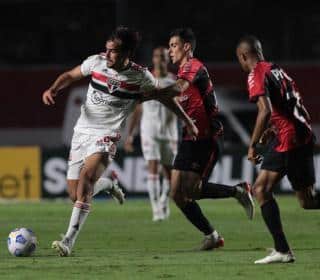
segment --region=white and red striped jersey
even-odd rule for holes
[[[162,104],[156,100],[152,100],[143,103],[143,111],[140,125],[140,129],[142,138],[144,137],[165,140],[178,141],[178,131],[177,116],[170,110]],[[160,88],[164,88],[170,86],[175,82],[173,74],[169,74],[165,77],[156,79]]]
[[[81,108],[81,113],[73,131],[89,134],[100,135],[111,135],[118,134],[125,123],[126,119],[135,106],[141,96],[142,92],[151,90],[157,87],[157,82],[148,70],[132,62],[124,69],[119,72],[107,67],[105,55],[101,54],[88,57],[81,65],[81,71],[84,76],[91,76],[91,80],[88,89],[85,103]]]

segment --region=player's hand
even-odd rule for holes
[[[276,129],[273,127],[269,127],[271,128],[267,128],[263,133],[261,137],[260,136],[259,144],[265,145],[269,143],[271,139],[273,139],[275,137],[276,133]]]
[[[262,160],[262,156],[256,153],[256,151],[254,147],[249,147],[248,152],[247,159],[253,163],[254,165],[259,164]]]
[[[188,135],[191,136],[193,141],[195,141],[196,140],[199,133],[199,131],[195,124],[192,122],[187,124],[186,123],[186,127]]]
[[[54,98],[56,97],[57,93],[50,89],[49,89],[45,91],[42,96],[42,100],[45,105],[54,105],[55,103]]]
[[[124,148],[125,152],[129,153],[134,151],[133,140],[133,136],[128,136],[124,144]]]

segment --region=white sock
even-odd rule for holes
[[[76,201],[73,208],[70,220],[69,225],[65,238],[69,238],[71,246],[73,246],[78,235],[90,211],[90,204],[79,201]]]
[[[162,183],[162,190],[160,200],[161,204],[165,205],[169,200],[170,186],[170,180],[166,179],[168,178],[163,178]]]
[[[100,177],[96,182],[94,185],[93,193],[93,197],[101,191],[107,191],[111,189],[113,183],[111,179],[107,177]]]
[[[208,238],[211,238],[212,235],[216,241],[217,240],[219,236],[219,233],[215,230],[210,234],[205,236]]]
[[[150,201],[153,213],[154,214],[156,214],[158,211],[158,206],[160,194],[160,184],[159,175],[155,174],[148,174],[147,185]]]

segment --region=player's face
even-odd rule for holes
[[[121,42],[116,40],[114,41],[107,41],[106,44],[106,54],[107,66],[110,68],[119,69],[123,68],[124,60],[125,62],[126,57],[121,51]]]
[[[246,59],[246,55],[243,49],[240,44],[240,46],[237,48],[236,52],[238,60],[242,68],[245,72],[250,72],[250,70],[247,62],[249,61]]]
[[[186,45],[181,39],[179,36],[174,36],[170,38],[169,43],[169,55],[171,60],[173,64],[179,64],[181,63],[183,59],[187,57],[188,51],[185,45]]]
[[[153,55],[152,60],[154,66],[157,67],[161,66],[165,66],[167,65],[169,61],[168,52],[166,49],[162,48],[158,48],[153,51]]]

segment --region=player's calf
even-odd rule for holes
[[[73,203],[74,202],[77,200],[77,187],[79,180],[72,180],[68,179],[67,182],[67,186],[68,186],[67,190],[69,197]]]

